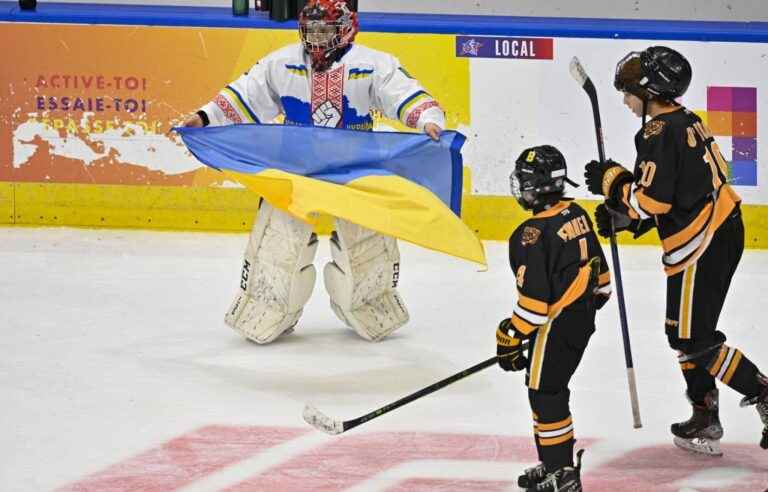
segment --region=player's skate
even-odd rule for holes
[[[333,261],[324,267],[324,281],[331,300],[331,307],[338,317],[362,337],[371,341],[378,341],[389,335],[408,321],[409,315],[401,298],[396,290],[399,274],[399,253],[396,240],[338,218],[336,218],[336,229],[331,238],[331,249]]]
[[[723,429],[719,419],[719,393],[716,388],[706,393],[704,405],[699,405],[691,402],[693,410],[691,418],[684,422],[676,423],[671,425],[671,431],[674,436],[673,443],[682,449],[693,452],[713,456],[722,456],[720,441],[723,435]]]
[[[531,489],[546,478],[546,469],[543,463],[540,463],[535,466],[525,469],[522,475],[518,476],[518,486],[523,489]]]
[[[756,409],[764,426],[760,443],[760,446],[764,449],[768,449],[768,378],[767,378],[761,374],[757,376],[760,380],[763,388],[759,395],[751,398],[746,398],[742,399],[741,404],[742,407],[756,405]]]
[[[534,486],[527,489],[527,491],[544,492],[582,492],[582,486],[580,478],[581,461],[584,450],[580,450],[577,454],[577,463],[575,467],[563,467],[558,469],[551,473],[548,473],[543,479]]]
[[[269,343],[282,334],[288,332],[295,326],[312,291],[316,277],[316,271],[312,263],[318,243],[311,226],[269,205],[266,201],[262,201],[246,250],[239,291],[225,317],[225,322],[248,339],[260,344]]]

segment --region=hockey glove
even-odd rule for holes
[[[647,232],[656,227],[655,219],[651,219],[639,220],[633,221],[633,225],[629,228],[633,233],[633,238],[636,239],[643,235]]]
[[[610,159],[605,162],[591,161],[585,166],[585,173],[586,183],[588,188],[591,193],[605,196],[607,199],[613,196],[614,192],[620,185],[633,180],[633,174],[616,162]]]
[[[504,371],[518,371],[526,369],[528,365],[528,360],[523,354],[523,347],[520,339],[509,335],[511,319],[507,318],[499,324],[496,333],[498,364]]]
[[[600,291],[599,280],[602,267],[602,261],[600,257],[596,256],[589,260],[586,265],[590,267],[590,274],[586,291],[591,293],[591,301],[596,310],[601,309],[607,302],[610,296],[610,293],[604,293]]]
[[[638,221],[634,221],[624,214],[607,205],[607,203],[603,203],[598,205],[595,211],[595,221],[597,226],[597,230],[600,235],[604,237],[611,237],[611,219],[613,221],[615,232],[630,229],[632,228],[632,222],[640,222]]]
[[[595,211],[595,219],[597,226],[597,233],[606,238],[610,236],[610,221],[613,217],[615,230],[617,232],[625,230],[629,231],[633,233],[633,238],[636,239],[656,227],[655,220],[651,219],[640,220],[636,219],[632,219],[610,206],[607,202],[599,205]]]

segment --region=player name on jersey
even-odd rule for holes
[[[456,57],[491,58],[532,59],[553,60],[553,38],[523,38],[501,37],[457,36],[456,41]]]

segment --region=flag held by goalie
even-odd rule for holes
[[[312,127],[249,124],[206,128],[176,128],[191,153],[204,164],[221,171],[266,199],[270,204],[310,223],[312,213],[319,212],[342,218],[376,231],[437,251],[485,265],[485,255],[481,242],[459,218],[462,188],[462,158],[460,152],[466,138],[458,132],[445,131],[437,143],[424,134],[388,132],[368,132]]]

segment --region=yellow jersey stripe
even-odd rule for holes
[[[530,297],[524,295],[518,291],[518,302],[520,306],[527,310],[539,315],[546,316],[548,313],[548,305],[546,302],[540,301]]]
[[[690,339],[690,328],[692,313],[692,298],[694,287],[694,283],[696,268],[695,262],[684,271],[681,301],[680,304],[680,322],[678,330],[679,339]]]
[[[550,431],[560,429],[572,424],[573,420],[571,415],[565,419],[558,422],[545,424],[539,423],[538,428],[543,431]]]
[[[710,368],[709,372],[713,376],[717,375],[726,357],[729,347],[725,346],[722,346],[718,357]]]
[[[726,384],[729,384],[736,370],[740,363],[742,358],[742,353],[737,350],[733,358],[727,371],[721,381]]]
[[[542,369],[546,347],[548,337],[551,323],[548,323],[542,327],[537,335],[530,365],[529,388],[535,390],[539,388]]]

